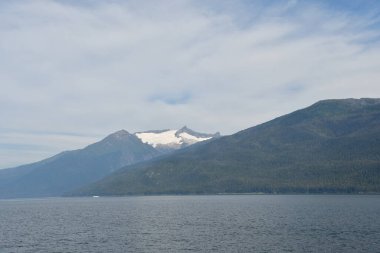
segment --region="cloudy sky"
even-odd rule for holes
[[[63,150],[80,148],[120,129],[132,132],[153,129],[179,128],[185,125],[197,131],[230,134],[311,104],[322,99],[356,97],[380,97],[380,2],[375,0],[358,1],[305,1],[226,1],[218,0],[172,1],[16,1],[0,1],[0,169],[48,157]]]

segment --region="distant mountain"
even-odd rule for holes
[[[182,148],[193,144],[199,142],[207,140],[214,138],[220,137],[220,133],[211,134],[199,133],[192,130],[185,126],[178,130],[156,130],[134,133],[142,142],[150,145],[159,151],[168,152]]]
[[[380,192],[380,99],[345,99],[321,101],[307,108],[297,111],[243,131],[184,149],[164,158],[133,166],[128,166],[115,172],[109,176],[74,193],[74,195],[115,195],[138,194],[240,193],[258,192],[279,193],[339,193]]]
[[[159,155],[161,153],[149,145],[142,143],[135,135],[131,134],[124,130],[122,130],[108,136],[99,142],[90,145],[83,149],[63,152],[51,158],[39,162],[10,169],[0,170],[0,197],[20,197],[43,196],[58,196],[65,192],[88,183],[98,180],[110,173],[123,166],[150,159]]]
[[[59,196],[66,192],[96,181],[122,167],[151,159],[203,140],[213,137],[215,135],[199,134],[185,127],[179,130],[171,130],[153,131],[131,134],[124,130],[121,130],[110,135],[98,142],[88,146],[83,149],[63,152],[50,158],[38,162],[9,169],[0,170],[0,198],[30,197]]]

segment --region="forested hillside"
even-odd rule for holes
[[[102,180],[76,191],[73,195],[111,195],[144,194],[239,193],[261,192],[274,193],[341,193],[380,192],[380,99],[345,99],[320,101],[309,107],[275,119],[271,121],[213,141],[188,148],[163,159],[121,169]]]

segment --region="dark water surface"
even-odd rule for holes
[[[192,251],[197,252],[380,252],[380,196],[282,195],[233,195],[229,196],[164,196],[109,198],[64,198],[17,200],[0,200],[0,252],[184,252]]]

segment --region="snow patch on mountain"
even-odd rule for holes
[[[169,130],[167,131],[158,133],[152,132],[150,132],[136,133],[136,136],[143,142],[152,145],[153,147],[157,147],[157,145],[179,144],[180,144],[181,140],[181,138],[176,137],[175,134],[178,130]]]
[[[140,132],[134,134],[144,143],[146,143],[156,148],[159,147],[163,147],[178,148],[189,145],[199,142],[211,139],[215,135],[201,134],[194,134],[197,133],[185,127],[184,128],[177,130],[154,131]],[[203,135],[201,136],[198,135]]]

